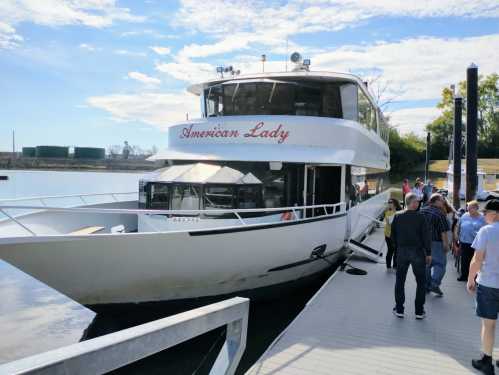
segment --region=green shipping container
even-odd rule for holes
[[[22,149],[22,153],[23,157],[35,157],[36,155],[36,148],[34,147],[23,147]]]
[[[58,158],[68,158],[69,151],[69,147],[57,146],[37,146],[36,149],[36,157],[45,158],[51,158],[49,157]]]
[[[105,157],[105,149],[103,148],[81,147],[75,147],[74,150],[74,158],[77,159],[104,159]]]

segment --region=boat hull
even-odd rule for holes
[[[89,305],[177,300],[222,295],[281,284],[316,274],[331,266],[326,260],[311,256],[313,251],[319,249],[320,255],[332,259],[340,255],[343,250],[347,224],[346,213],[333,216],[313,218],[297,222],[285,222],[276,224],[233,227],[208,230],[158,233],[135,233],[70,236],[42,236],[5,239],[0,247],[0,257],[50,286],[82,304]]]

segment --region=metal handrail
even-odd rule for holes
[[[132,194],[138,194],[137,190],[132,192],[124,192],[102,193],[97,193],[75,194],[65,195],[43,196],[39,196],[19,198],[8,198],[0,199],[0,203],[3,202],[29,201],[32,200],[56,199],[59,198],[78,198],[82,197],[103,196],[123,195]]]
[[[31,209],[44,211],[48,211],[73,213],[77,212],[82,213],[123,214],[136,214],[159,215],[185,215],[208,214],[217,214],[230,213],[234,214],[247,213],[270,212],[278,212],[285,211],[302,210],[318,208],[322,208],[326,210],[328,208],[335,208],[332,214],[326,214],[328,215],[332,215],[336,213],[336,208],[340,208],[340,213],[342,207],[347,205],[343,202],[333,204],[329,204],[302,206],[281,207],[273,208],[236,209],[216,209],[174,210],[163,210],[141,209],[127,209],[105,208],[93,208],[73,207],[69,208],[45,206],[27,206],[5,205],[0,205],[0,209]],[[325,216],[325,214],[319,216]]]
[[[250,225],[244,221],[240,214],[245,213],[272,212],[279,212],[288,211],[293,213],[294,221],[302,221],[308,219],[304,217],[300,218],[295,211],[321,208],[324,210],[324,214],[315,216],[315,217],[330,216],[334,216],[339,214],[346,210],[346,204],[343,202],[334,204],[330,204],[303,206],[299,206],[272,208],[240,209],[200,210],[202,209],[192,210],[161,210],[139,209],[92,208],[87,208],[75,207],[69,208],[41,206],[28,206],[0,205],[0,213],[4,213],[8,218],[29,232],[33,236],[37,236],[37,234],[20,222],[16,216],[6,214],[5,210],[12,209],[28,209],[42,211],[72,213],[89,213],[112,214],[154,215],[189,215],[194,216],[204,214],[221,214],[226,213],[233,214],[239,221],[243,225]],[[328,213],[327,208],[332,208],[332,213]],[[269,223],[259,223],[251,225],[267,224]]]
[[[78,343],[8,363],[0,365],[0,374],[103,374],[152,355],[210,331],[226,325],[226,339],[209,374],[234,374],[245,349],[249,311],[249,299],[238,297],[227,300],[116,332]]]

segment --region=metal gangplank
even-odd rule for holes
[[[428,293],[425,307],[428,317],[421,321],[414,319],[415,278],[409,269],[406,285],[406,315],[403,320],[393,316],[395,272],[386,270],[385,264],[359,258],[350,258],[349,264],[369,272],[363,276],[337,271],[308,303],[304,309],[279,337],[272,344],[252,368],[247,373],[251,375],[278,374],[294,375],[349,374],[411,375],[418,374],[460,375],[477,373],[471,368],[471,359],[480,355],[480,321],[474,313],[474,298],[466,292],[464,283],[456,281],[457,273],[449,255],[446,274],[442,286],[444,293],[442,299]],[[377,229],[365,242],[373,248],[379,249],[384,241],[383,229]],[[495,343],[494,357],[499,360],[499,342]]]
[[[219,327],[226,326],[226,339],[209,374],[234,374],[244,351],[246,342],[249,308],[249,299],[237,297],[231,299],[133,327],[85,341],[1,365],[0,366],[0,375],[29,374],[46,375],[71,374],[103,374],[164,350]]]

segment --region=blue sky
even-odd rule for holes
[[[286,56],[286,38],[289,44],[288,53],[295,50],[312,59],[312,70],[350,71],[369,79],[379,76],[372,89],[385,88],[381,101],[393,100],[385,109],[400,131],[421,133],[426,123],[439,114],[434,106],[443,87],[464,79],[466,67],[472,62],[477,63],[482,74],[499,71],[499,3],[495,0],[442,0],[431,2],[415,1],[373,0],[209,1],[186,1],[44,0],[0,0],[0,150],[11,150],[11,130],[16,132],[17,147],[46,144],[108,147],[126,140],[145,149],[166,147],[168,126],[198,113],[198,99],[184,92],[187,85],[215,76],[215,66],[229,63],[247,73],[260,71],[259,55],[267,54],[266,71],[284,71]]]

